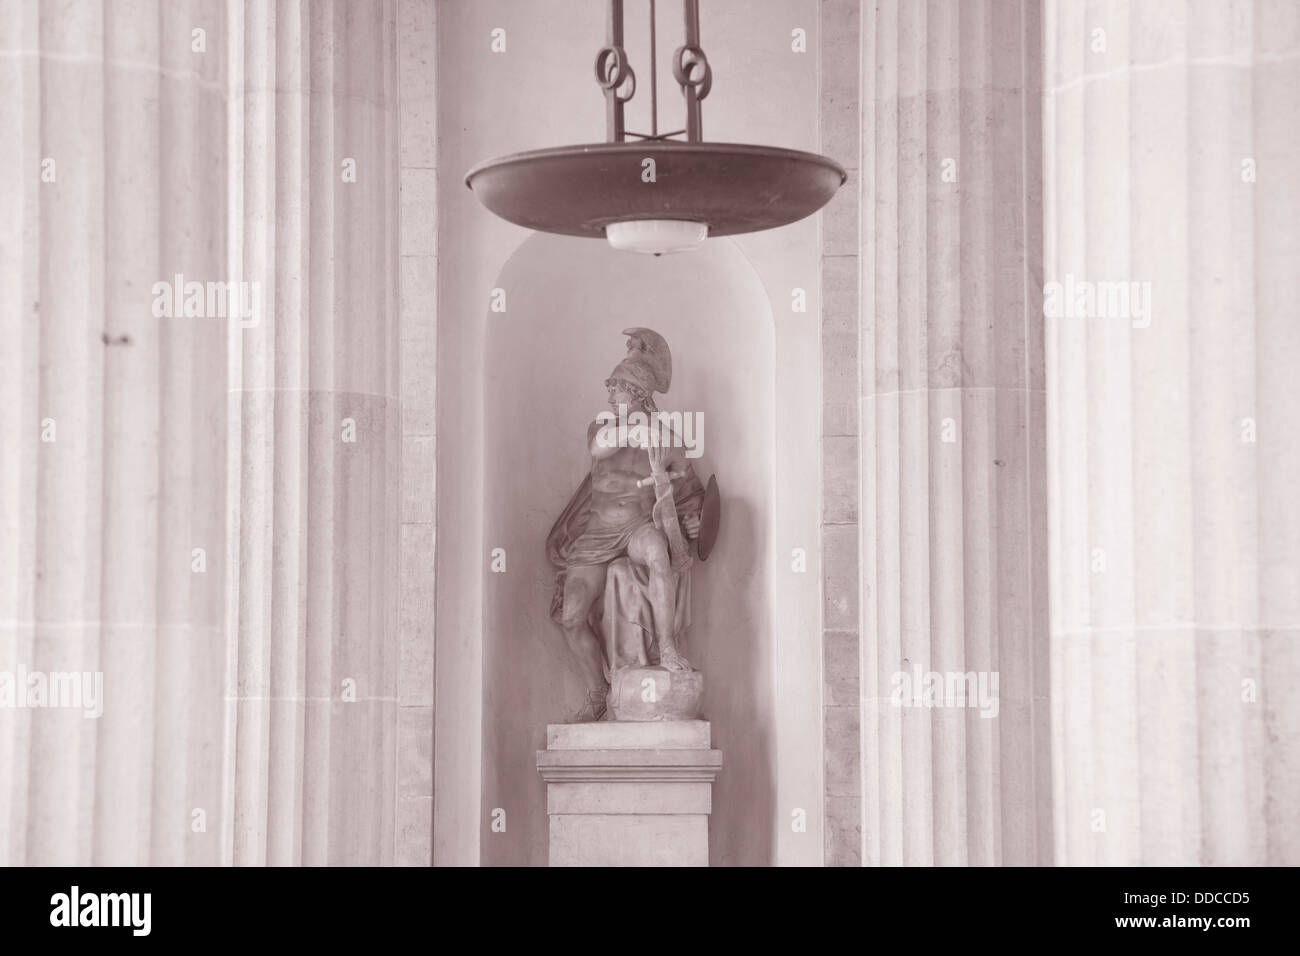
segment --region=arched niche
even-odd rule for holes
[[[548,531],[589,468],[585,447],[586,425],[607,406],[603,383],[626,350],[625,327],[644,326],[660,331],[673,350],[673,378],[669,393],[657,399],[660,409],[702,413],[702,457],[694,463],[703,480],[716,472],[724,498],[723,527],[714,553],[694,570],[692,621],[685,652],[706,678],[705,714],[726,764],[716,785],[711,830],[712,863],[769,863],[775,813],[772,547],[775,475],[775,340],[772,310],[764,286],[745,256],[730,240],[711,240],[691,253],[659,257],[617,252],[603,243],[535,233],[512,254],[495,284],[506,308],[486,313],[483,395],[483,528],[486,550],[504,548],[506,571],[498,574],[485,562],[483,600],[482,863],[544,865],[548,856],[545,790],[536,770],[536,751],[545,747],[545,725],[563,720],[583,699],[582,687],[549,612],[554,576],[543,547]],[[506,833],[493,832],[490,822],[497,807],[505,811]]]

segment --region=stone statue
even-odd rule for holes
[[[706,491],[694,471],[682,434],[669,426],[681,416],[661,416],[654,402],[654,392],[667,393],[671,380],[671,354],[665,339],[651,329],[627,328],[627,352],[605,382],[611,412],[602,412],[588,427],[585,440],[592,468],[547,536],[548,557],[558,570],[551,611],[586,682],[587,701],[574,720],[629,719],[685,719],[696,717],[703,679],[683,655],[679,644],[689,623],[692,546],[699,534]],[[708,515],[709,547],[717,525],[716,514]],[[716,484],[710,481],[709,498],[716,503]]]

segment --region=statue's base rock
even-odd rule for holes
[[[633,666],[619,669],[612,679],[608,698],[609,718],[616,721],[682,721],[693,720],[699,716],[704,688],[703,673],[697,670],[671,671],[661,666]]]
[[[539,751],[536,765],[547,786],[549,825],[549,861],[551,866],[704,866],[708,864],[708,817],[711,811],[711,784],[722,766],[722,753],[710,747],[710,724],[706,721],[655,720],[640,722],[610,722],[547,725],[547,750]]]

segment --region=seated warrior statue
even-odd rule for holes
[[[689,622],[691,542],[698,536],[704,489],[684,453],[681,438],[661,423],[658,430],[626,427],[620,437],[618,417],[637,422],[636,413],[658,420],[653,392],[667,393],[671,379],[671,354],[664,338],[650,329],[634,328],[623,331],[629,336],[627,353],[605,382],[612,413],[603,413],[587,427],[586,444],[591,469],[547,537],[548,556],[558,571],[550,614],[559,626],[586,684],[587,700],[575,721],[601,720],[606,714],[609,685],[618,667],[659,665],[671,671],[692,670],[677,644]]]

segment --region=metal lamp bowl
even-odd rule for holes
[[[670,140],[577,145],[518,153],[483,162],[469,171],[464,181],[487,209],[506,220],[531,230],[602,239],[606,225],[614,222],[649,219],[675,219],[707,223],[709,236],[727,236],[779,227],[807,217],[825,205],[848,177],[841,166],[827,157],[801,151],[745,144],[679,142]],[[654,182],[648,180],[649,159],[653,160]]]

